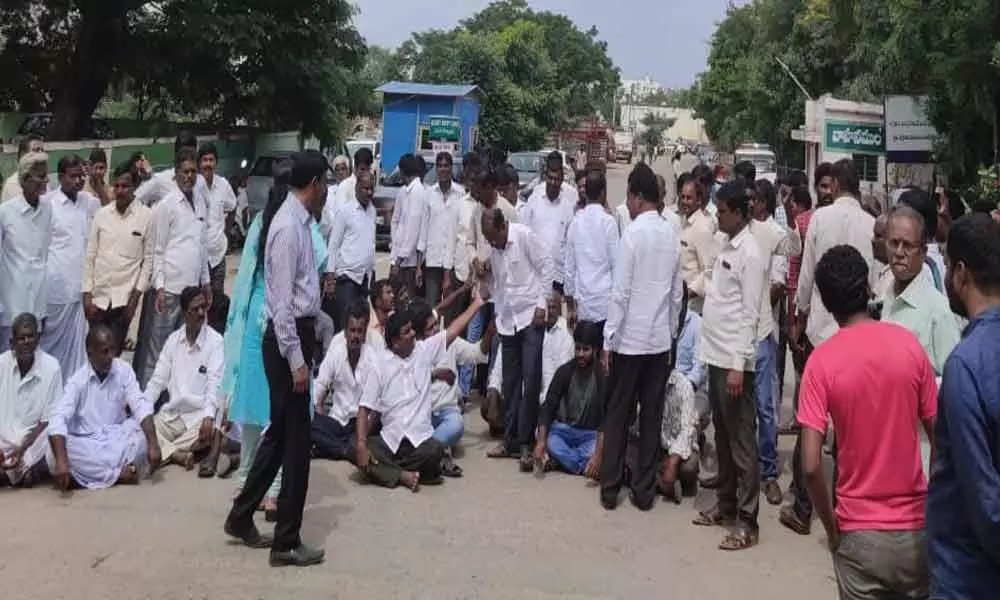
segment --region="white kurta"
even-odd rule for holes
[[[109,487],[118,480],[124,467],[131,464],[138,466],[146,464],[147,440],[139,424],[154,411],[140,390],[134,373],[129,365],[116,358],[107,377],[102,382],[89,363],[80,369],[67,380],[65,388],[49,422],[48,437],[63,436],[65,440],[71,476],[80,485],[89,489],[101,489]],[[55,465],[54,457],[50,449],[47,456],[49,468],[53,469]],[[126,408],[131,411],[131,417],[126,413]]]
[[[35,360],[30,370],[22,377],[12,350],[0,355],[0,449],[7,458],[22,444],[29,433],[41,422],[47,421],[60,396],[62,389],[62,378],[58,362],[51,356],[39,350],[35,354]],[[44,460],[49,438],[42,433],[24,453],[19,468],[6,470],[7,477],[16,484],[29,469]]]

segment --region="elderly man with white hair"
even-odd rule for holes
[[[52,208],[50,203],[42,198],[48,183],[48,156],[40,152],[31,152],[21,157],[18,167],[22,191],[20,195],[0,205],[0,295],[0,352],[8,349],[11,336],[11,326],[13,317],[22,313],[31,313],[41,320],[46,316],[46,266],[52,235]]]
[[[3,183],[2,191],[0,191],[0,203],[16,198],[22,194],[22,189],[20,181],[20,172],[16,170]],[[25,154],[43,152],[43,142],[41,137],[33,134],[21,139],[18,145],[17,156],[19,161]]]
[[[328,184],[327,195],[320,223],[320,231],[325,242],[328,241],[332,229],[334,216],[338,205],[338,191],[344,181],[351,176],[350,165],[350,159],[345,155],[339,155],[332,161],[333,179]]]

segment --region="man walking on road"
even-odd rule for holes
[[[268,233],[264,259],[268,323],[264,335],[262,352],[271,398],[270,424],[263,437],[242,491],[235,499],[225,523],[225,532],[255,549],[271,546],[270,561],[271,566],[306,566],[321,563],[326,552],[304,546],[299,535],[309,479],[310,439],[309,379],[316,345],[315,319],[320,310],[319,276],[312,241],[311,220],[325,199],[327,162],[318,151],[305,151],[295,155],[289,178],[290,192],[275,216]],[[253,516],[280,467],[284,467],[274,539],[259,533],[253,522]]]

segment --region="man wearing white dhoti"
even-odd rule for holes
[[[145,391],[146,402],[154,406],[163,391],[167,391],[168,399],[153,418],[159,444],[166,462],[181,465],[188,469],[194,468],[194,451],[208,448],[212,437],[224,362],[223,337],[205,323],[208,305],[203,289],[196,287],[187,287],[180,294],[180,304],[185,324],[169,336],[158,359],[154,373]]]
[[[60,396],[62,389],[62,378],[58,361],[39,349],[39,322],[33,314],[24,313],[13,319],[11,350],[0,355],[0,481],[4,478],[12,485],[30,486],[42,470],[48,445],[47,436],[43,435],[50,414]]]
[[[7,351],[11,336],[11,325],[13,317],[25,312],[33,314],[39,319],[44,319],[46,312],[46,265],[52,233],[52,205],[42,197],[48,185],[47,155],[43,153],[30,153],[21,157],[18,165],[23,194],[0,205],[0,351]]]
[[[139,468],[148,465],[151,470],[159,466],[161,455],[153,422],[153,409],[139,389],[134,373],[127,363],[115,358],[116,344],[113,332],[106,325],[96,325],[88,332],[86,340],[88,363],[69,378],[59,401],[49,421],[48,432],[51,448],[46,458],[58,488],[65,490],[74,482],[87,489],[102,489],[117,484],[137,484],[139,479]]]
[[[46,304],[45,324],[40,344],[42,349],[59,362],[64,378],[68,378],[86,363],[84,342],[87,326],[81,295],[83,266],[87,242],[93,218],[101,207],[99,199],[83,190],[85,179],[82,158],[77,155],[68,155],[61,158],[57,166],[59,188],[44,196],[52,211],[52,233],[46,268]]]

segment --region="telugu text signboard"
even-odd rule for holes
[[[900,96],[890,96],[885,99],[884,115],[885,113],[886,152],[914,152],[929,153],[933,151],[934,145],[938,137],[938,133],[927,115],[926,107],[927,97]]]
[[[459,117],[441,116],[430,116],[428,123],[429,133],[428,137],[432,140],[446,142],[459,142],[461,137],[461,123]]]
[[[826,121],[825,149],[830,150],[857,153],[882,154],[885,149],[885,138],[883,126],[878,124],[841,121]]]

